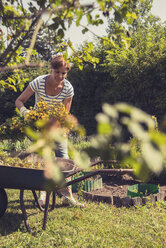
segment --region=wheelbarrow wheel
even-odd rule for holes
[[[7,208],[8,202],[7,195],[5,191],[5,190],[0,188],[0,216],[1,218],[4,214]]]

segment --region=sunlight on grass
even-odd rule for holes
[[[19,191],[13,190],[7,190],[9,203],[8,208],[4,216],[0,220],[0,233],[1,247],[9,248],[36,247],[57,247],[74,248],[105,247],[155,247],[165,247],[166,239],[165,235],[166,227],[165,202],[157,203],[155,207],[151,205],[145,206],[138,208],[117,208],[107,204],[97,203],[87,203],[87,207],[85,209],[66,207],[61,206],[62,199],[58,198],[56,207],[53,211],[49,212],[47,227],[46,231],[42,230],[43,213],[34,207],[32,195],[30,191],[25,191],[25,203],[27,207],[28,219],[34,235],[27,233],[23,221],[19,204]]]

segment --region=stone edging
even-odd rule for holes
[[[166,201],[166,191],[161,191],[161,192],[156,194],[152,194],[146,197],[141,198],[139,197],[132,198],[128,196],[122,198],[118,196],[106,196],[94,194],[91,192],[87,192],[83,191],[83,195],[85,200],[90,201],[104,202],[119,207],[126,206],[124,207],[135,206],[140,206],[147,203],[151,203],[153,204],[158,201]]]

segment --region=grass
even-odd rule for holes
[[[29,223],[32,229],[32,234],[27,233],[23,221],[19,203],[19,190],[7,190],[9,203],[5,215],[0,220],[0,248],[26,248],[33,247],[38,248],[47,247],[51,248],[55,247],[72,248],[88,248],[97,247],[114,248],[123,247],[121,248],[144,247],[154,248],[161,247],[166,247],[166,213],[165,211],[166,203],[162,202],[157,204],[155,207],[150,205],[139,208],[130,207],[132,208],[117,208],[108,204],[94,203],[87,203],[87,207],[85,209],[66,207],[61,206],[61,199],[58,198],[56,207],[53,211],[49,212],[48,219],[47,228],[44,232],[42,229],[43,213],[33,206],[32,195],[30,191],[25,191],[25,202],[27,209]]]

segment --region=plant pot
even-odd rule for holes
[[[154,184],[136,184],[128,187],[127,195],[131,197],[132,198],[137,197],[141,197],[141,198],[145,196],[147,196],[151,194],[155,194],[160,192],[159,186]]]
[[[91,179],[86,179],[80,183],[76,183],[72,185],[72,191],[74,192],[78,192],[82,185],[82,189],[87,192],[88,192],[98,189],[102,188],[102,177],[98,175],[96,178],[96,176],[89,178]],[[82,176],[87,174],[91,172],[81,172],[81,174]],[[79,177],[74,176],[73,175],[72,180],[77,178]]]

